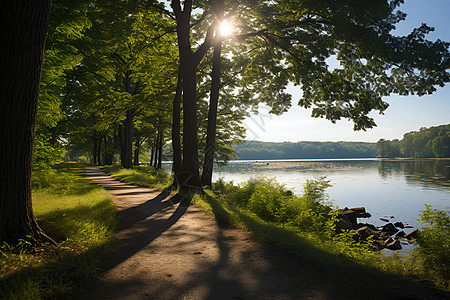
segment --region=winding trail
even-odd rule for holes
[[[125,184],[115,180],[96,167],[86,167],[86,172],[93,181],[103,186],[112,196],[117,206],[118,224],[110,247],[106,255],[101,283],[87,289],[75,291],[74,299],[261,299],[445,299],[448,294],[438,291],[415,286],[410,283],[382,280],[378,276],[327,269],[256,241],[248,234],[239,229],[219,226],[212,215],[208,214],[193,206],[185,207],[179,204],[180,200],[177,195],[165,193],[155,189],[143,188]]]

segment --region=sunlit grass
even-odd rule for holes
[[[167,188],[171,183],[171,179],[166,170],[162,169],[157,170],[153,167],[149,166],[138,166],[131,169],[125,169],[117,165],[107,166],[103,167],[103,170],[112,176],[124,182],[140,186],[147,187],[163,189]]]
[[[33,206],[36,218],[41,226],[58,244],[57,246],[47,244],[31,247],[25,240],[15,246],[3,245],[0,251],[0,299],[28,299],[59,298],[70,293],[72,288],[82,285],[87,285],[96,280],[104,250],[112,234],[115,221],[115,207],[111,199],[102,188],[92,183],[88,178],[83,176],[83,171],[72,164],[63,164],[51,175],[55,180],[47,180],[33,191]],[[34,177],[34,182],[40,181]]]

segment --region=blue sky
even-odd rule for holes
[[[396,95],[384,98],[390,105],[384,115],[372,114],[378,126],[372,129],[357,132],[353,131],[353,124],[347,120],[342,120],[333,125],[329,120],[310,118],[310,111],[298,107],[296,103],[300,96],[298,88],[289,87],[288,91],[293,95],[293,107],[286,113],[281,116],[269,115],[267,108],[261,107],[259,115],[253,115],[244,122],[247,129],[247,140],[254,140],[280,142],[287,141],[358,141],[377,142],[380,138],[391,139],[401,139],[404,133],[417,130],[421,127],[428,127],[450,123],[450,83],[443,88],[439,88],[434,94],[420,97],[414,96],[401,97]],[[408,34],[412,28],[417,27],[422,23],[435,27],[435,31],[429,35],[428,39],[434,40],[438,39],[450,41],[450,0],[406,0],[400,9],[408,14],[407,19],[397,25],[398,34]]]

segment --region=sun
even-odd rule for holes
[[[232,24],[227,21],[228,20],[224,20],[220,23],[219,28],[219,32],[222,37],[224,37],[228,36],[232,34],[233,28]]]

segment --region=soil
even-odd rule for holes
[[[450,294],[433,288],[421,283],[388,277],[374,272],[367,272],[350,268],[345,270],[329,268],[308,261],[267,244],[261,243],[245,232],[237,228],[219,226],[213,216],[193,206],[180,205],[180,196],[154,189],[138,187],[119,182],[95,167],[87,167],[86,171],[93,181],[103,186],[112,196],[117,206],[118,225],[110,246],[105,258],[100,282],[86,288],[77,289],[73,295],[74,299],[273,299],[449,299]]]

